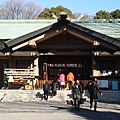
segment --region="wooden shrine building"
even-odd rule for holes
[[[113,32],[112,34],[113,26],[111,30],[110,35],[104,34],[109,31],[104,30],[111,25],[111,23],[107,22],[103,29],[105,32],[100,32],[101,26],[100,28],[99,24],[105,24],[97,22],[94,23],[80,22],[76,20],[76,22],[68,20],[66,14],[64,13],[56,20],[52,20],[50,22],[46,20],[42,23],[39,23],[40,20],[35,20],[33,25],[32,20],[26,21],[25,20],[20,22],[16,20],[16,21],[0,21],[0,26],[4,25],[8,23],[7,29],[3,28],[3,31],[0,31],[1,46],[0,59],[0,88],[4,87],[5,76],[6,74],[9,83],[17,83],[22,81],[22,83],[27,82],[33,81],[37,79],[39,82],[43,80],[49,80],[58,79],[61,72],[67,75],[71,71],[75,75],[75,79],[79,79],[83,82],[85,89],[87,84],[91,79],[95,77],[98,79],[98,83],[102,89],[111,90],[120,90],[120,42],[119,38],[112,37]],[[24,22],[31,25],[22,28]],[[120,29],[120,26],[115,25],[113,30]],[[12,28],[13,22],[18,24]],[[92,28],[89,27],[90,24],[93,24]],[[99,31],[95,30],[98,26]],[[26,28],[28,32],[24,32]],[[46,26],[42,25],[46,23]],[[38,27],[35,29],[35,25]],[[20,34],[17,36],[18,33],[22,33]],[[32,26],[32,31],[30,26]],[[2,34],[4,34],[3,39]],[[14,27],[16,28],[14,31]],[[120,31],[116,31],[119,33]],[[31,83],[34,84],[34,82]]]

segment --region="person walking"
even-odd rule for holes
[[[79,82],[82,88],[82,94],[83,96],[84,88],[84,83],[83,85],[82,81]]]
[[[97,79],[93,79],[92,82],[91,81],[88,85],[88,91],[90,95],[90,110],[93,106],[93,100],[94,102],[94,111],[96,111],[97,107],[98,93],[99,92],[101,96],[102,94],[102,93],[100,89],[99,88],[98,84],[97,83]]]
[[[52,97],[56,95],[57,95],[57,88],[58,86],[56,81],[55,78],[52,82],[51,87],[52,93]]]
[[[64,74],[60,74],[60,78],[59,76],[60,82],[60,86],[61,90],[64,90],[65,88],[65,75]]]
[[[60,79],[58,77],[57,82],[58,90],[60,90]]]
[[[67,79],[68,89],[71,90],[72,88],[72,84],[74,80],[74,76],[72,72],[69,72],[68,76],[67,74]]]
[[[47,80],[46,79],[45,84],[43,84],[44,97],[44,100],[48,100],[48,96],[50,92],[50,85],[49,85]]]
[[[80,106],[80,100],[82,96],[82,87],[80,83],[79,84],[79,80],[76,80],[74,84],[72,86],[72,96],[74,101],[73,105],[74,103],[75,109],[75,110],[79,110]]]

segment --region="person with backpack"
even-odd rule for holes
[[[50,85],[49,85],[47,80],[46,80],[44,85],[43,86],[44,96],[44,100],[48,100],[48,96],[50,92]]]
[[[74,104],[76,110],[79,110],[80,106],[80,99],[82,96],[82,87],[80,83],[79,84],[79,80],[76,80],[72,87],[72,96],[74,101],[73,105]]]
[[[96,111],[97,107],[98,93],[99,92],[101,96],[102,94],[102,93],[100,89],[99,88],[99,87],[97,83],[97,79],[93,79],[92,82],[91,81],[88,85],[88,91],[90,95],[90,109],[91,109],[93,105],[93,100],[94,102],[94,111]]]

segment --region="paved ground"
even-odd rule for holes
[[[120,120],[120,105],[118,104],[100,103],[99,101],[98,106],[97,112],[94,112],[92,108],[92,110],[89,109],[89,104],[87,101],[86,103],[81,105],[81,110],[79,111],[75,111],[73,107],[71,106],[66,105],[66,103],[50,101],[43,101],[39,102],[0,102],[0,120]]]

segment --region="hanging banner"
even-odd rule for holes
[[[4,85],[7,84],[7,80],[6,75],[7,77],[7,71],[5,70],[6,66],[7,65],[3,64],[4,68]]]

